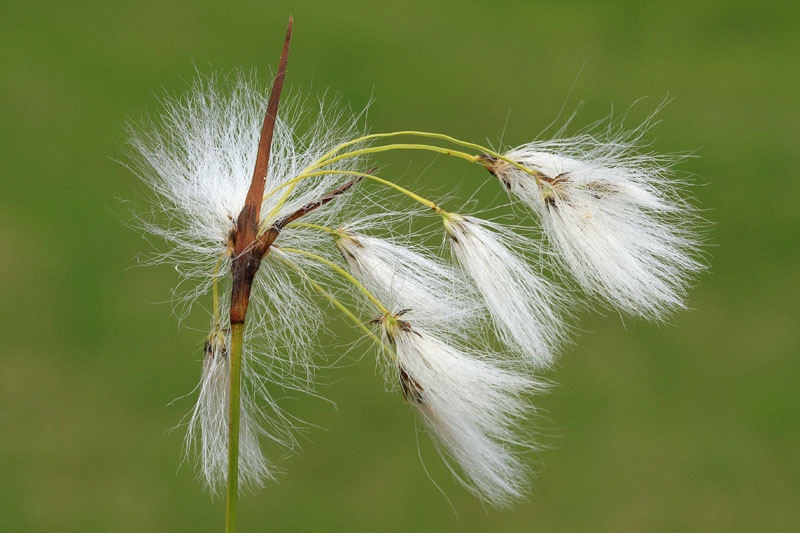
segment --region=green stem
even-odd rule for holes
[[[391,187],[414,200],[431,209],[444,217],[448,214],[435,203],[395,183],[371,174],[354,171],[348,171],[329,170],[306,173],[303,173],[296,177],[283,183],[275,188],[264,196],[262,201],[267,199],[283,188],[290,187],[262,224],[262,229],[267,226],[269,220],[279,211],[298,182],[310,178],[324,175],[333,174],[351,175],[369,179],[386,186]]]
[[[479,162],[480,157],[459,151],[431,145],[421,144],[392,144],[359,149],[336,156],[329,159],[325,159],[310,167],[306,170],[314,170],[346,158],[362,155],[389,151],[394,150],[417,150],[430,151],[461,158],[473,163]]]
[[[219,305],[219,299],[218,282],[219,270],[222,262],[225,256],[221,256],[218,260],[215,266],[213,274],[213,288],[212,292],[213,306],[213,324],[214,328],[218,328],[220,324]]]
[[[338,231],[332,228],[325,226],[317,224],[300,222],[293,222],[286,225],[285,228],[298,227],[302,227],[314,229],[328,233],[332,235],[336,236],[340,233]]]
[[[345,148],[366,141],[379,138],[386,138],[400,136],[411,136],[440,139],[451,143],[479,151],[510,164],[532,176],[538,183],[539,179],[537,172],[513,160],[486,147],[479,144],[461,140],[445,134],[422,131],[410,130],[404,130],[393,132],[371,134],[345,142],[321,157],[318,162],[324,161],[336,153]]]
[[[313,175],[321,175],[327,173],[337,173],[359,175],[358,173],[345,171],[311,172],[333,163],[351,157],[394,150],[418,150],[431,151],[461,158],[473,163],[481,162],[481,156],[474,155],[459,151],[433,145],[421,144],[392,144],[359,149],[339,155],[334,155],[342,150],[359,143],[373,139],[400,136],[413,136],[443,140],[461,146],[477,150],[511,165],[531,176],[537,183],[541,184],[539,173],[513,160],[482,145],[461,140],[448,135],[430,132],[410,130],[393,132],[372,134],[360,137],[343,143],[324,155],[307,168],[296,178],[282,184],[265,196],[264,200],[283,187],[288,187],[275,208],[273,208],[266,220],[270,220],[286,202],[288,198],[296,187],[298,182]],[[364,174],[363,176],[394,188],[403,193],[432,208],[442,215],[447,214],[431,202],[387,180]]]
[[[389,144],[382,146],[375,146],[356,150],[328,159],[330,152],[301,172],[299,178],[304,178],[313,171],[349,157],[356,157],[360,155],[371,154],[393,150],[423,150],[465,159],[471,163],[476,163],[481,160],[479,156],[428,144]],[[267,216],[266,220],[271,220],[278,212],[297,186],[298,181],[296,177],[283,194],[277,204]],[[381,180],[384,184],[392,187],[405,194],[412,195],[413,193],[387,180]],[[354,172],[347,172],[347,174],[359,175]],[[421,196],[414,195],[418,200]],[[288,184],[281,184],[282,188]],[[336,172],[328,172],[332,175]],[[269,193],[267,197],[273,194]]]
[[[229,444],[226,513],[226,533],[235,533],[237,524],[238,492],[239,457],[240,395],[240,383],[242,360],[244,323],[232,323],[231,328],[230,367],[229,427]]]
[[[389,310],[363,285],[353,276],[337,264],[317,254],[303,250],[287,247],[282,247],[277,249],[283,252],[285,252],[303,255],[322,263],[333,269],[346,279],[357,288],[384,314],[391,314]]]
[[[299,266],[276,254],[279,260],[299,273],[316,291],[322,295],[332,304],[355,324],[359,329],[373,340],[380,347],[386,350],[386,347],[379,337],[378,337],[363,324],[355,314],[329,292],[318,283],[308,276]],[[392,357],[396,360],[396,355],[391,353]]]

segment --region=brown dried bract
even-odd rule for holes
[[[232,267],[233,282],[232,286],[230,320],[231,324],[244,323],[254,276],[260,267],[261,261],[279,235],[282,228],[287,224],[324,205],[353,186],[361,178],[356,178],[319,199],[304,206],[276,223],[266,231],[259,234],[260,213],[269,163],[269,158],[280,97],[285,77],[292,31],[293,19],[290,18],[278,68],[268,102],[251,183],[244,206],[239,214],[229,237],[229,247],[233,258]]]
[[[398,366],[399,374],[399,379],[404,400],[417,404],[421,404],[423,400],[423,396],[424,388],[406,372],[402,366]]]

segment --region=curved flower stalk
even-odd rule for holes
[[[301,133],[297,102],[278,113],[292,28],[291,20],[269,99],[265,97],[252,76],[238,74],[226,85],[211,79],[196,82],[187,98],[165,102],[161,121],[131,132],[137,172],[153,192],[153,212],[138,216],[146,233],[165,239],[169,247],[153,260],[173,264],[181,277],[177,294],[186,313],[198,298],[212,292],[212,331],[205,349],[197,403],[190,418],[186,450],[197,454],[200,474],[213,493],[226,483],[226,531],[235,532],[239,489],[260,486],[276,473],[259,448],[265,438],[293,448],[293,423],[268,392],[271,384],[310,392],[314,384],[318,332],[328,320],[319,295],[377,345],[404,397],[417,409],[446,455],[460,466],[453,471],[468,489],[495,506],[505,506],[524,496],[530,473],[520,454],[536,447],[524,427],[531,406],[528,395],[546,389],[530,371],[550,367],[568,336],[568,292],[542,274],[545,250],[513,227],[450,212],[421,195],[365,168],[367,159],[390,150],[416,150],[445,155],[484,166],[538,214],[555,252],[587,291],[633,313],[656,318],[683,304],[687,277],[701,268],[695,257],[696,242],[689,226],[688,206],[669,181],[664,158],[632,155],[636,137],[622,135],[601,143],[587,136],[549,143],[532,143],[503,154],[444,134],[409,130],[357,136],[359,118],[323,108],[307,133]],[[353,196],[359,182],[392,190],[441,220],[452,249],[453,263],[413,243],[414,232],[398,232],[389,213],[370,213],[384,207],[386,196]],[[399,135],[422,139],[416,143],[388,142]],[[498,340],[513,352],[486,350]],[[379,335],[368,324],[381,324]]]
[[[390,362],[395,382],[399,385],[405,399],[415,407],[446,453],[457,462],[464,476],[454,473],[466,487],[495,506],[504,507],[523,497],[528,484],[529,470],[521,460],[519,453],[535,447],[520,430],[530,409],[526,395],[544,390],[545,385],[526,375],[506,368],[502,361],[488,353],[473,353],[453,345],[397,316],[382,316],[382,333],[394,350],[396,358]]]
[[[676,309],[685,308],[684,300],[688,283],[704,266],[698,258],[698,240],[695,229],[697,218],[694,210],[681,196],[669,169],[676,157],[641,154],[635,151],[642,131],[619,132],[603,141],[587,134],[560,140],[529,143],[507,152],[505,156],[533,170],[534,174],[530,175],[507,163],[491,157],[484,157],[484,164],[509,190],[539,216],[547,236],[564,264],[587,293],[598,296],[624,312],[650,319],[662,319]]]

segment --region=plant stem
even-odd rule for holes
[[[285,76],[294,18],[290,17],[279,63],[269,98],[261,133],[252,180],[244,205],[236,220],[235,232],[232,238],[233,249],[231,270],[232,278],[230,317],[231,330],[228,459],[227,495],[226,502],[226,533],[236,533],[238,500],[240,392],[241,388],[242,346],[245,321],[253,280],[265,252],[277,236],[279,231],[270,233],[271,240],[259,241],[258,227],[261,205],[269,163],[271,146],[282,88]]]
[[[303,255],[322,263],[328,266],[337,272],[357,288],[384,314],[391,314],[389,310],[362,284],[353,276],[337,264],[317,254],[299,249],[287,247],[282,247],[278,250],[285,252]]]
[[[330,158],[328,154],[304,170],[291,184],[280,199],[278,203],[272,210],[267,218],[268,220],[275,216],[280,209],[286,202],[296,187],[299,180],[308,176],[312,171],[347,158],[356,157],[361,155],[385,152],[393,150],[417,150],[430,151],[460,158],[476,164],[481,160],[480,156],[474,155],[459,151],[431,145],[419,144],[391,144],[382,146],[370,147],[352,151]],[[365,176],[393,187],[402,192],[427,205],[433,203],[391,182],[372,176]],[[279,188],[288,185],[283,183]],[[429,206],[435,209],[433,205]]]
[[[229,424],[228,483],[226,506],[226,533],[235,533],[237,522],[238,493],[239,453],[240,401],[240,383],[242,360],[244,323],[239,324],[231,324],[230,370]]]
[[[213,327],[217,330],[220,326],[219,301],[218,279],[220,266],[225,256],[220,257],[215,266],[213,274],[212,294],[213,310]]]
[[[347,317],[363,332],[368,336],[380,347],[386,350],[385,343],[364,325],[355,314],[318,283],[307,275],[298,265],[284,258],[280,255],[276,254],[279,260],[297,272],[319,293],[338,309]],[[393,352],[389,353],[396,362],[396,356]]]
[[[339,234],[337,230],[329,227],[317,224],[308,223],[300,222],[292,222],[286,226],[287,228],[294,227],[302,227],[316,229],[330,234],[336,236]]]
[[[411,130],[403,130],[392,132],[371,134],[345,142],[330,152],[324,155],[319,161],[325,161],[336,153],[347,147],[355,144],[373,139],[394,137],[399,136],[413,136],[438,139],[469,148],[474,149],[496,158],[510,164],[532,176],[538,183],[540,175],[534,170],[530,169],[519,163],[505,156],[479,144],[461,140],[445,134],[431,132]]]
[[[405,195],[440,214],[444,216],[448,214],[435,203],[395,183],[368,173],[353,171],[325,170],[326,171],[309,172],[305,172],[296,177],[281,184],[265,195],[262,201],[269,198],[282,188],[291,187],[282,197],[278,203],[272,210],[265,221],[269,221],[281,209],[298,182],[309,178],[331,174],[351,175],[365,178],[395,189]]]
[[[464,159],[470,162],[475,163],[481,160],[479,156],[474,155],[459,151],[432,145],[420,144],[411,144],[404,143],[400,144],[391,144],[364,148],[338,155],[329,159],[324,160],[308,168],[308,170],[313,170],[347,158],[368,154],[397,150],[419,150],[435,152]]]

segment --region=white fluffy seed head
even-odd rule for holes
[[[202,374],[197,401],[190,418],[185,445],[186,457],[197,466],[199,476],[211,493],[215,495],[224,490],[227,481],[230,361],[228,354],[228,339],[226,334],[218,331],[211,335],[205,345]],[[270,434],[260,418],[260,412],[254,404],[249,389],[245,386],[241,397],[240,418],[240,445],[239,458],[240,486],[243,491],[263,486],[265,480],[274,478],[274,469],[264,457],[259,444],[259,438]]]
[[[399,244],[394,240],[377,238],[344,228],[339,230],[337,238],[337,247],[348,264],[354,276],[381,301],[393,306],[395,311],[404,311],[404,318],[456,336],[475,336],[482,308],[475,292],[460,273],[450,265],[431,255],[415,249],[408,243]]]
[[[558,347],[566,339],[567,331],[562,317],[564,304],[567,298],[564,290],[557,287],[541,274],[534,271],[522,252],[537,254],[536,243],[489,221],[452,214],[444,220],[454,255],[480,291],[494,323],[499,338],[507,345],[524,356],[525,362],[534,367],[548,367],[554,362]]]
[[[392,347],[389,374],[435,435],[445,453],[461,466],[456,476],[471,490],[497,507],[521,498],[528,483],[528,470],[520,460],[520,451],[534,447],[521,425],[531,408],[526,396],[544,388],[516,363],[475,347],[486,341],[474,328],[487,309],[499,338],[523,357],[528,367],[549,367],[567,333],[562,317],[566,294],[530,266],[528,258],[545,254],[536,243],[502,226],[472,217],[447,215],[444,222],[456,258],[478,290],[465,283],[462,273],[396,238],[376,239],[347,226],[339,231],[337,246],[356,278],[396,314],[382,318],[384,339]],[[634,131],[601,142],[588,135],[546,143],[529,143],[506,155],[538,173],[539,181],[511,165],[494,161],[490,168],[511,191],[541,216],[547,236],[581,285],[619,308],[645,317],[660,318],[683,303],[687,278],[700,269],[688,204],[680,199],[667,171],[669,159],[632,154],[639,137]],[[173,263],[181,276],[183,312],[217,280],[222,296],[230,291],[230,235],[249,189],[267,100],[265,90],[251,76],[237,74],[222,84],[212,78],[196,82],[187,98],[165,101],[161,120],[131,133],[135,170],[154,193],[152,211],[137,214],[143,230],[166,241],[167,249],[152,261]],[[285,254],[278,248],[266,256],[254,281],[250,305],[251,331],[243,354],[239,464],[242,489],[258,487],[275,472],[263,455],[258,441],[266,439],[291,447],[295,444],[291,423],[271,398],[267,387],[278,368],[283,386],[309,389],[295,378],[298,365],[311,378],[317,333],[325,321],[317,300],[305,291],[311,279],[342,288],[342,279],[308,255],[293,255],[287,267]],[[358,136],[357,118],[322,109],[306,134],[299,134],[297,101],[284,101],[276,123],[260,220],[265,227],[341,185],[351,176],[332,174],[299,181],[287,198],[276,187],[294,178],[337,145]],[[201,477],[213,493],[225,486],[227,474],[230,367],[227,334],[216,327],[205,349],[198,399],[189,422],[185,453],[197,460]],[[276,242],[276,247],[294,248],[332,260],[336,252],[318,226],[335,226],[354,216],[349,193],[302,218],[309,226],[287,225]],[[364,159],[351,157],[325,167],[334,171],[364,171]],[[222,297],[216,316],[226,316],[230,299]]]
[[[618,133],[604,141],[587,134],[556,141],[530,143],[509,151],[505,156],[539,173],[539,183],[530,175],[506,163],[497,164],[494,171],[509,190],[538,214],[549,239],[567,267],[585,291],[602,298],[618,309],[649,319],[663,319],[674,309],[683,308],[688,281],[704,267],[698,259],[698,241],[694,229],[697,218],[691,206],[680,198],[678,185],[668,169],[675,157],[636,154],[641,131]]]
[[[523,374],[507,370],[496,357],[488,353],[470,352],[396,317],[384,317],[383,332],[397,359],[388,361],[393,382],[398,385],[407,401],[416,408],[442,448],[443,457],[453,459],[460,467],[460,473],[448,463],[458,480],[476,495],[497,507],[504,507],[522,498],[529,484],[530,469],[521,461],[520,453],[535,447],[523,428],[525,416],[531,408],[526,398],[530,393],[543,390],[545,386]]]
[[[173,264],[181,277],[175,296],[179,316],[185,316],[199,297],[209,295],[214,276],[219,278],[223,295],[229,269],[229,236],[249,190],[267,102],[267,90],[254,74],[237,72],[224,79],[201,78],[194,82],[188,94],[177,99],[164,98],[160,117],[129,127],[132,167],[150,190],[151,208],[135,213],[143,231],[164,240],[166,245],[150,262]],[[288,375],[313,372],[312,349],[323,320],[315,300],[298,285],[292,270],[268,257],[255,278],[249,308],[249,320],[269,343],[268,357],[277,357]],[[283,98],[275,127],[265,188],[265,196],[292,178],[333,148],[360,135],[359,117],[320,101],[318,114],[308,117],[300,108],[304,102],[290,95]],[[288,188],[277,190],[262,202],[261,219],[266,224],[320,198],[352,177],[345,175],[329,174],[300,181],[280,209],[275,210]],[[278,243],[316,252],[330,241],[285,228]],[[347,208],[348,193],[303,217],[306,222],[324,222]],[[365,170],[363,157],[351,157],[325,167],[334,171]],[[356,143],[351,149],[364,147]]]
[[[251,182],[267,101],[267,92],[255,75],[238,72],[221,81],[213,77],[195,81],[188,94],[178,99],[167,98],[162,101],[162,114],[157,118],[129,125],[132,167],[150,190],[151,209],[137,211],[136,217],[144,231],[166,241],[166,247],[152,262],[173,263],[184,279],[190,279],[193,289],[180,296],[190,300],[209,289],[216,263],[226,252],[231,231],[242,208]],[[264,194],[272,192],[279,185],[299,175],[301,171],[336,146],[359,135],[359,116],[346,113],[320,101],[319,114],[307,120],[300,108],[301,100],[289,95],[283,99],[275,127]],[[281,208],[275,209],[287,189],[281,189],[264,200],[261,209],[262,222],[268,223],[318,199],[350,178],[344,175],[329,174],[300,181]],[[326,166],[330,170],[363,170],[364,160],[358,156]],[[335,201],[325,207],[328,212],[344,208],[345,201]],[[307,217],[308,221],[324,215],[313,213]]]

